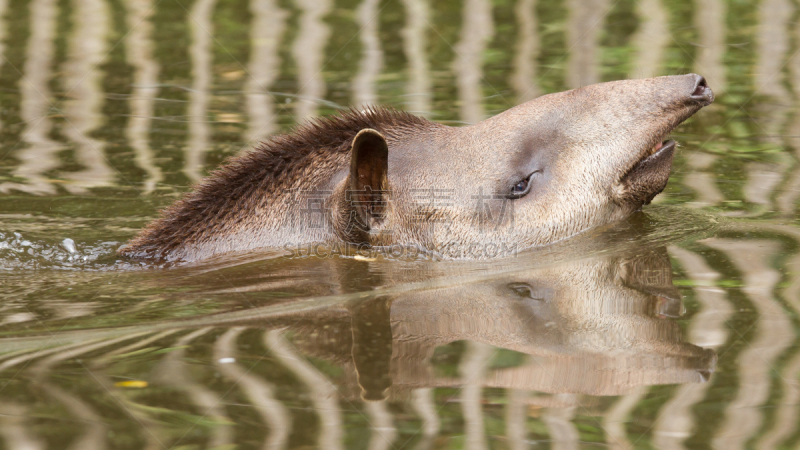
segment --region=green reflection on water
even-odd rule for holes
[[[0,437],[6,448],[105,448],[195,446],[375,448],[514,448],[600,444],[623,447],[795,447],[800,439],[797,380],[800,375],[797,199],[800,195],[797,6],[785,0],[683,2],[582,0],[429,2],[424,0],[341,2],[255,0],[230,2],[9,0],[0,15],[0,287],[5,299],[0,309]],[[668,188],[644,214],[582,240],[493,263],[288,259],[246,255],[197,266],[157,269],[116,265],[113,250],[219,163],[272,133],[287,131],[308,116],[327,115],[369,99],[452,124],[476,121],[534,96],[600,81],[692,71],[705,75],[717,95],[717,102],[674,132],[681,146]],[[66,237],[76,242],[77,254],[62,243]]]

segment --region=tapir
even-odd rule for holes
[[[624,218],[648,203],[667,186],[676,144],[667,137],[678,125],[715,99],[704,77],[692,74],[607,82],[539,97],[478,123],[461,127],[446,126],[408,113],[385,108],[366,108],[310,121],[288,134],[276,136],[243,155],[232,157],[118,251],[124,256],[172,261],[195,261],[226,253],[281,248],[318,243],[329,245],[349,244],[373,248],[413,247],[455,258],[486,258],[516,250],[546,245]]]

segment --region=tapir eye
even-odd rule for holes
[[[543,292],[535,289],[526,283],[518,282],[513,282],[515,283],[510,283],[506,286],[518,296],[525,299],[531,299],[539,301],[546,301],[546,298]]]
[[[510,194],[508,196],[513,199],[515,198],[519,198],[525,195],[529,192],[531,185],[531,178],[532,174],[515,184],[511,190]]]
[[[532,289],[528,284],[524,283],[510,283],[506,286],[516,294],[521,297],[526,298],[533,298]]]

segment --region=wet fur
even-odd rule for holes
[[[662,151],[657,156],[651,151],[674,127],[713,101],[713,93],[698,74],[637,80],[621,80],[545,95],[475,124],[461,127],[448,127],[405,113],[384,109],[357,110],[318,120],[271,140],[244,156],[236,157],[205,180],[120,251],[125,256],[195,261],[223,253],[261,249],[283,250],[312,244],[335,245],[345,242],[368,246],[414,246],[453,258],[481,259],[497,257],[493,249],[514,250],[546,245],[629,216],[665,188],[671,170],[672,152]],[[508,195],[520,180],[530,180],[529,194],[511,200]],[[364,181],[364,191],[381,193],[352,200]],[[440,201],[433,198],[435,189],[443,192]]]
[[[243,222],[260,213],[272,215],[287,212],[270,210],[286,191],[308,185],[308,177],[313,177],[318,185],[327,181],[349,164],[349,153],[353,138],[361,129],[370,128],[381,131],[390,141],[405,133],[410,133],[439,125],[417,116],[387,108],[371,108],[363,111],[351,110],[345,113],[316,119],[295,129],[292,133],[276,136],[243,155],[234,157],[199,183],[179,201],[162,211],[160,218],[152,223],[119,251],[123,255],[142,258],[167,258],[179,249],[231,231]],[[261,217],[263,222],[274,221],[275,217]]]

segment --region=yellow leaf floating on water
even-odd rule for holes
[[[114,386],[118,387],[127,388],[144,388],[148,386],[148,382],[141,380],[129,380],[127,381],[114,382]]]

